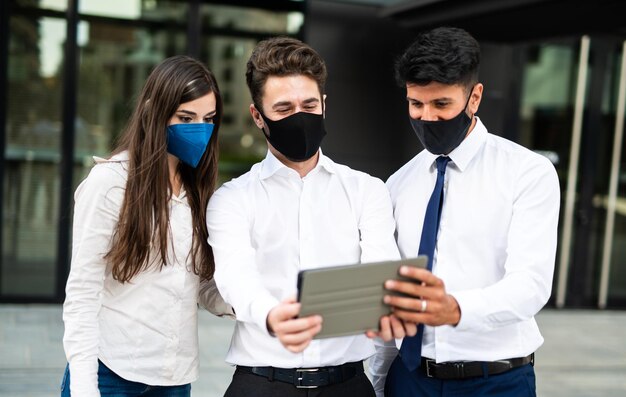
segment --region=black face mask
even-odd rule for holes
[[[300,162],[308,160],[317,153],[323,138],[326,134],[323,115],[304,112],[299,112],[277,121],[270,120],[260,112],[267,126],[268,131],[263,130],[266,137],[272,146],[287,158],[292,161]]]
[[[447,120],[427,121],[410,118],[411,125],[421,143],[430,153],[438,155],[447,155],[462,143],[471,124],[472,119],[466,114],[466,109],[471,97],[471,92],[463,110],[458,115],[451,119]]]

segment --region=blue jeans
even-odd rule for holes
[[[102,397],[190,397],[191,385],[187,384],[178,386],[152,386],[137,382],[129,381],[122,378],[105,366],[102,362],[98,361],[99,365],[98,370],[98,387]],[[69,366],[67,364],[61,385],[61,397],[71,397],[70,390],[70,377]]]

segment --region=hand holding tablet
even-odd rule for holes
[[[368,330],[378,330],[380,317],[390,314],[390,307],[382,301],[384,296],[394,292],[384,289],[384,282],[389,279],[405,279],[397,273],[401,266],[426,267],[427,259],[424,255],[416,258],[362,264],[346,265],[300,271],[298,279],[298,300],[301,304],[300,317],[304,317],[312,315],[321,315],[323,319],[322,329],[313,339],[342,336],[363,333]]]

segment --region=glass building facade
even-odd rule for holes
[[[245,63],[256,42],[271,35],[289,35],[306,40],[325,58],[328,67],[325,153],[336,161],[385,179],[421,149],[406,119],[406,99],[393,83],[393,61],[420,29],[442,24],[463,27],[480,40],[482,55],[480,78],[486,87],[479,115],[491,131],[549,157],[560,177],[562,204],[553,292],[549,305],[560,307],[626,308],[626,144],[623,138],[626,107],[626,3],[612,0],[577,1],[570,19],[561,16],[565,0],[522,1],[517,6],[485,0],[469,3],[445,1],[409,2],[398,0],[274,0],[262,1],[240,0],[5,0],[0,2],[0,174],[3,189],[0,195],[0,302],[62,302],[70,259],[73,191],[91,168],[93,155],[107,156],[129,115],[135,97],[152,67],[166,57],[179,53],[191,55],[206,63],[218,79],[224,100],[224,123],[220,135],[220,183],[242,173],[265,154],[266,144],[247,112],[250,100],[244,77]]]
[[[134,100],[153,66],[168,56],[186,53],[205,62],[217,77],[224,100],[223,126],[220,132],[221,146],[220,176],[222,181],[242,173],[265,154],[266,144],[254,126],[248,112],[249,96],[244,77],[246,62],[254,45],[261,39],[273,35],[300,36],[304,21],[304,1],[236,2],[153,0],[7,0],[2,2],[0,46],[2,55],[0,59],[0,123],[2,179],[1,217],[0,302],[24,301],[61,302],[71,254],[72,195],[79,182],[87,175],[93,163],[92,156],[105,156],[110,152],[132,109]]]
[[[552,301],[558,307],[626,307],[626,155],[623,141],[626,88],[625,37],[602,35],[582,35],[517,45],[516,50],[520,57],[521,72],[518,117],[518,142],[551,158],[558,172],[562,191],[561,220],[559,232],[559,242]]]

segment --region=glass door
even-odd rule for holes
[[[62,47],[65,40],[66,22],[59,18],[16,16],[9,19],[9,48],[6,135],[4,157],[5,161],[3,195],[2,266],[0,270],[0,295],[21,296],[32,296],[44,299],[53,298],[56,278],[55,267],[57,237],[60,155],[62,86],[64,80],[60,71]]]
[[[556,40],[522,44],[518,49],[524,64],[522,75],[519,116],[519,143],[549,158],[557,170],[561,188],[561,218],[559,235],[564,236],[564,230],[573,230],[571,226],[564,227],[564,218],[567,186],[570,179],[576,181],[578,176],[570,174],[570,164],[578,164],[578,159],[572,157],[578,155],[578,150],[571,151],[571,147],[580,145],[573,142],[573,133],[578,69],[580,53],[580,42],[577,37],[563,40]],[[553,300],[557,291],[559,275],[566,277],[567,268],[561,270],[558,265],[559,261],[569,262],[569,250],[563,251],[560,245],[557,255],[557,263],[553,289]]]
[[[525,61],[520,114],[520,143],[547,156],[554,164],[560,179],[562,198],[559,238],[552,303],[559,307],[626,307],[626,168],[623,144],[625,90],[623,56],[624,38],[585,36],[538,43],[527,43],[521,46]]]
[[[602,308],[614,306],[619,307],[626,307],[626,155],[624,151],[624,121],[626,110],[626,40],[624,40],[620,48],[617,44],[614,48],[612,66],[614,78],[612,86],[612,96],[611,105],[615,104],[614,110],[608,109],[614,113],[614,127],[608,176],[609,182],[606,199],[602,199],[602,205],[606,207],[605,237],[603,246],[601,262],[598,307]]]

